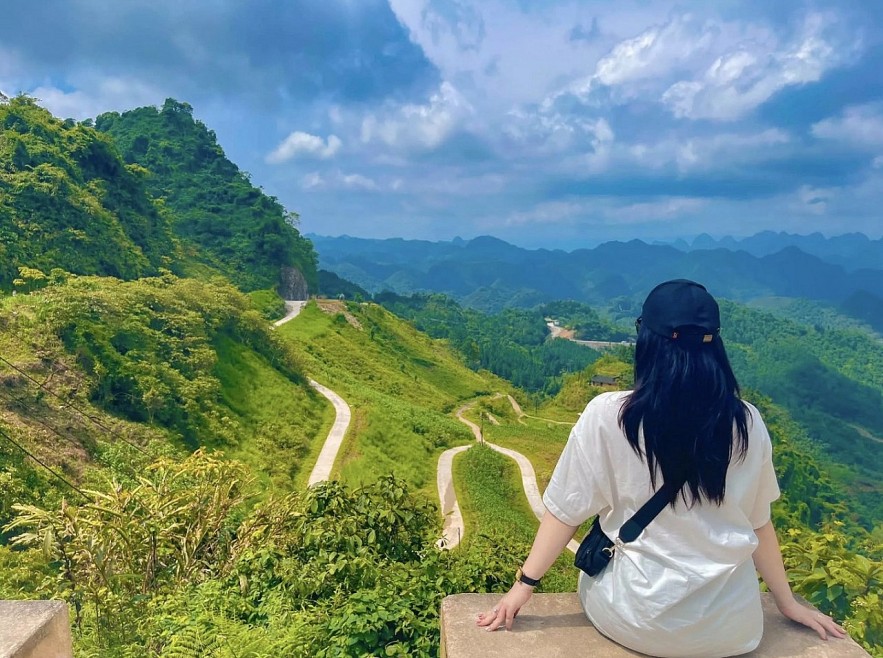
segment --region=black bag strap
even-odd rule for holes
[[[669,486],[669,482],[665,482],[661,488],[629,519],[623,524],[618,536],[622,542],[627,543],[634,541],[670,501],[673,486]],[[677,491],[683,486],[685,479],[677,477]]]

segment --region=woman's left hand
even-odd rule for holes
[[[847,637],[847,632],[831,618],[814,608],[802,605],[793,598],[778,607],[781,613],[788,618],[802,624],[815,631],[821,639],[826,640],[830,637],[840,639]]]
[[[498,603],[494,608],[484,613],[479,614],[476,622],[479,627],[483,627],[488,631],[495,631],[505,623],[506,630],[511,630],[514,620],[522,606],[530,599],[534,588],[517,581],[510,590]]]

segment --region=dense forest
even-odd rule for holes
[[[317,271],[312,245],[296,229],[296,217],[252,186],[185,102],[101,116],[94,123],[58,119],[21,96],[0,108],[0,598],[59,598],[69,601],[77,656],[439,656],[439,603],[447,593],[503,591],[510,586],[512,555],[525,555],[536,519],[516,513],[524,498],[494,454],[475,450],[454,469],[467,517],[482,524],[456,551],[437,551],[440,528],[435,467],[442,450],[473,442],[455,412],[475,401],[495,440],[524,452],[546,479],[574,417],[603,387],[592,380],[603,373],[624,388],[631,384],[631,348],[625,345],[603,355],[564,339],[549,340],[547,317],[583,338],[627,340],[635,307],[616,279],[598,279],[591,289],[606,291],[604,311],[576,302],[527,303],[532,292],[509,305],[505,284],[476,291],[495,313],[482,313],[442,295],[371,295],[338,276]],[[840,620],[876,656],[883,656],[880,454],[883,347],[861,324],[839,323],[835,313],[817,325],[725,302],[725,337],[747,397],[761,408],[770,430],[783,497],[773,508],[794,589]],[[307,489],[306,480],[333,419],[333,410],[307,382],[312,377],[334,386],[353,406],[353,424],[331,482]],[[311,301],[296,322],[271,328],[284,307],[274,289],[282,266],[299,268],[312,288],[356,299]],[[547,591],[574,589],[574,570],[565,564],[546,584]],[[518,256],[504,244],[484,241],[501,258]],[[534,413],[517,416],[508,394]],[[487,505],[516,511],[501,516]]]
[[[730,302],[722,302],[723,332],[734,367],[743,384],[761,391],[788,410],[818,446],[828,468],[845,487],[856,495],[855,515],[869,528],[883,521],[883,371],[883,343],[865,331],[856,328],[834,329],[806,325]]]
[[[248,176],[226,158],[213,131],[192,117],[192,106],[168,98],[161,109],[146,107],[123,113],[104,113],[95,120],[96,130],[109,134],[127,163],[135,164],[146,169],[145,186],[152,197],[161,201],[174,218],[173,229],[186,243],[199,247],[192,256],[225,274],[243,290],[270,288],[278,282],[280,267],[297,266],[313,290],[317,287],[316,258],[311,243],[298,233],[296,213],[286,211],[276,199],[265,194],[251,183]]]
[[[597,352],[564,340],[549,341],[545,318],[547,313],[573,320],[577,327],[597,329],[601,340],[622,336],[621,331],[604,322],[587,305],[575,304],[569,306],[554,304],[529,310],[509,308],[494,314],[487,314],[461,306],[451,298],[439,294],[402,296],[391,293],[378,293],[373,299],[398,315],[409,320],[419,329],[436,338],[444,338],[462,353],[467,365],[475,369],[484,368],[508,380],[527,391],[554,394],[559,390],[562,376],[566,373],[582,370],[599,356]]]
[[[9,291],[19,274],[18,267],[24,266],[49,272],[55,268],[79,274],[101,274],[128,279],[157,273],[159,267],[170,267],[180,256],[170,225],[169,215],[147,197],[143,179],[145,172],[142,168],[122,162],[112,140],[84,124],[57,119],[26,97],[17,97],[0,106],[0,290]]]

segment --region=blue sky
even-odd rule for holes
[[[60,117],[84,118],[176,98],[194,105],[195,115],[215,130],[227,154],[261,186],[301,216],[301,230],[318,234],[435,239],[491,234],[523,246],[579,247],[611,239],[670,239],[701,234],[744,236],[765,229],[836,234],[859,230],[875,238],[883,236],[883,3],[850,0],[815,2],[721,0],[717,2],[492,0],[125,0],[44,0],[38,3],[4,1],[0,31],[0,89],[8,95],[26,91]]]

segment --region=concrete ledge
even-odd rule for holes
[[[576,656],[591,656],[595,658],[619,658],[645,655],[624,648],[601,635],[586,619],[576,593],[534,595],[520,613],[512,632],[487,632],[477,627],[475,621],[478,614],[491,608],[501,597],[496,594],[463,594],[445,597],[441,609],[441,658],[572,658]],[[762,596],[764,612],[764,635],[760,647],[745,656],[755,658],[869,658],[869,654],[851,639],[822,641],[814,632],[786,619],[778,612],[770,595]]]
[[[72,658],[72,646],[67,603],[60,601],[16,601],[0,600],[0,658]]]

